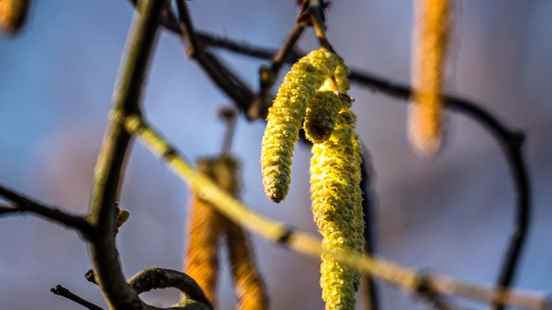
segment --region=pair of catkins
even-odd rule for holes
[[[315,221],[323,238],[323,248],[332,251],[345,249],[362,251],[364,243],[364,230],[361,187],[361,160],[359,140],[355,131],[355,116],[351,110],[351,102],[346,94],[349,87],[347,78],[348,70],[341,58],[325,48],[321,48],[308,54],[295,63],[287,74],[268,113],[267,122],[262,144],[262,169],[265,192],[273,201],[278,202],[284,199],[288,191],[291,177],[291,164],[294,147],[299,137],[299,131],[303,127],[307,139],[313,143],[310,171],[312,210]],[[354,309],[356,292],[359,284],[359,274],[351,268],[334,260],[330,255],[322,255],[321,276],[322,297],[326,305],[326,309]]]
[[[268,308],[268,299],[263,281],[257,269],[253,251],[245,231],[240,227],[226,218],[194,192],[188,220],[188,243],[185,261],[185,272],[195,280],[202,289],[207,297],[212,303],[216,305],[216,287],[219,267],[218,256],[221,238],[225,238],[234,286],[238,303],[237,309],[244,310],[263,310]],[[222,156],[201,158],[198,162],[197,169],[216,183],[219,187],[235,197],[239,196],[239,162],[234,158],[228,155],[220,155]]]

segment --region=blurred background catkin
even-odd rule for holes
[[[105,126],[113,85],[132,14],[131,6],[125,1],[35,1],[19,38],[0,40],[0,178],[3,183],[42,200],[83,214],[87,208],[94,164]],[[356,100],[352,107],[358,117],[358,131],[372,155],[376,179],[379,254],[407,265],[448,273],[466,280],[493,284],[512,225],[514,194],[506,163],[496,142],[476,123],[460,115],[447,113],[447,132],[443,151],[433,160],[418,159],[406,139],[406,104],[353,85],[350,93]],[[525,151],[533,181],[534,205],[533,226],[519,271],[518,286],[530,289],[552,288],[552,248],[549,243],[552,193],[552,145],[548,143],[552,120],[552,107],[548,99],[552,70],[549,17],[552,13],[552,1],[490,0],[486,1],[454,1],[453,32],[449,46],[444,90],[476,100],[511,126],[522,128],[529,134]],[[0,220],[0,308],[19,310],[37,308],[72,309],[76,306],[49,293],[49,288],[59,283],[102,305],[99,291],[82,277],[91,266],[84,243],[72,232],[33,217],[13,217]],[[149,265],[181,269],[185,245],[186,220],[190,191],[157,159],[137,143],[133,151],[119,207],[130,210],[131,216],[117,237],[125,273],[129,276]],[[209,81],[196,64],[186,58],[179,38],[163,33],[158,43],[143,105],[148,117],[190,160],[219,151],[222,125],[217,119],[216,109],[229,102]],[[410,81],[410,69],[413,2],[401,0],[335,1],[328,13],[329,39],[352,68],[360,68],[400,82]],[[295,154],[291,189],[286,200],[276,206],[264,197],[259,162],[263,123],[248,124],[240,118],[233,149],[242,162],[244,190],[241,198],[254,210],[315,233],[310,207],[308,173],[310,150],[299,145]],[[266,46],[278,47],[293,25],[296,12],[295,1],[193,1],[188,4],[199,29]],[[318,263],[253,236],[258,261],[270,295],[272,309],[321,309]],[[385,309],[425,309],[397,290],[384,285],[381,289]],[[226,254],[221,255],[220,309],[231,309],[235,302]],[[259,62],[223,52],[223,56],[255,87]],[[143,294],[151,304],[168,305],[179,300],[177,291]],[[317,47],[310,35],[299,43],[305,51]]]

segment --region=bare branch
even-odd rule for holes
[[[144,0],[139,2],[139,8],[136,13],[127,42],[127,47],[121,67],[119,79],[114,91],[113,98],[112,118],[105,135],[104,141],[97,161],[90,207],[90,220],[97,228],[97,234],[91,243],[90,248],[95,274],[109,307],[116,309],[142,309],[144,305],[136,293],[127,283],[122,271],[115,243],[114,232],[116,228],[116,209],[115,205],[122,179],[127,152],[131,143],[131,136],[124,130],[123,125],[119,122],[120,118],[130,113],[140,113],[139,103],[148,66],[156,41],[158,21],[166,1],[152,0]]]
[[[205,309],[212,309],[212,305],[196,282],[190,277],[184,273],[168,269],[156,268],[149,268],[134,275],[128,282],[131,287],[139,294],[155,289],[175,288],[181,291],[187,298],[205,305]]]
[[[51,289],[50,291],[54,294],[68,299],[88,309],[93,310],[102,310],[104,309],[94,304],[73,293],[69,290],[61,285],[57,285],[56,287]]]
[[[186,2],[183,0],[177,2],[179,14],[178,22],[169,10],[165,10],[165,18],[177,23],[179,31],[178,32],[182,40],[188,47],[188,52],[190,57],[198,62],[200,66],[215,84],[229,96],[244,114],[253,101],[255,96],[253,92],[236,74],[220,61],[218,57],[203,48],[203,47],[197,39],[189,13]]]
[[[25,210],[20,208],[16,208],[5,205],[0,205],[0,217],[12,215],[16,215],[23,214],[27,211]]]
[[[361,182],[363,215],[365,244],[364,251],[369,256],[375,255],[376,251],[376,239],[375,232],[377,228],[375,225],[377,223],[374,212],[375,203],[375,199],[371,184],[373,174],[370,157],[368,151],[363,143],[361,143],[362,154],[361,169]],[[377,286],[375,280],[370,273],[363,276],[364,282],[365,310],[380,310],[380,305],[379,296]]]
[[[0,209],[0,216],[3,214],[10,214],[26,212],[32,213],[44,218],[80,232],[84,239],[90,239],[94,232],[94,227],[89,223],[83,217],[69,214],[57,208],[47,206],[41,203],[24,196],[1,185],[0,186],[0,197],[2,197],[13,204],[15,208],[4,207]]]

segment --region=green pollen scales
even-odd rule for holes
[[[349,87],[347,68],[338,56],[322,48],[310,53],[293,66],[285,78],[269,111],[267,125],[263,139],[261,160],[265,192],[272,200],[278,202],[285,198],[289,187],[293,150],[302,126],[309,141],[313,143],[310,173],[312,208],[314,219],[323,238],[322,244],[325,249],[332,250],[344,249],[362,251],[364,246],[364,228],[362,204],[361,179],[361,151],[359,139],[355,132],[355,117],[350,108],[351,102],[346,94]],[[321,277],[322,297],[326,305],[326,310],[353,310],[355,305],[355,295],[359,285],[359,273],[324,254],[321,258]]]
[[[339,113],[336,126],[330,138],[324,142],[312,145],[311,172],[311,192],[313,216],[323,238],[323,247],[334,250],[339,249],[350,249],[358,251],[362,251],[364,243],[363,233],[364,229],[361,191],[360,186],[360,148],[358,139],[354,131],[354,116],[350,110],[346,110]],[[326,310],[343,309],[354,309],[356,292],[359,284],[359,274],[354,270],[336,261],[330,257],[323,254],[322,258],[320,283],[322,288],[322,297],[326,304]]]

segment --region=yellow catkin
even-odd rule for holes
[[[214,303],[216,302],[216,286],[218,274],[218,244],[220,237],[224,236],[227,242],[232,275],[238,302],[237,308],[241,310],[260,310],[268,308],[268,299],[262,278],[256,267],[253,250],[249,243],[247,235],[242,228],[225,218],[211,206],[199,198],[194,196],[194,201],[191,211],[189,222],[189,244],[186,259],[186,265],[185,272],[195,279],[210,300]],[[239,196],[240,186],[239,174],[240,164],[236,159],[229,155],[223,155],[218,157],[204,158],[198,161],[198,170],[210,177],[220,188],[235,197]]]
[[[0,0],[0,28],[4,31],[8,33],[16,33],[20,29],[23,24],[25,20],[30,2],[30,0]]]
[[[327,78],[332,76],[340,59],[334,54],[322,48],[309,53],[294,64],[286,76],[268,113],[267,124],[263,138],[261,160],[264,188],[268,197],[277,203],[286,197],[289,188],[291,173],[291,163],[295,144],[298,140],[299,130],[302,126],[307,104],[314,96],[316,92]]]
[[[357,136],[354,132],[355,116],[348,108],[338,114],[335,128],[329,139],[322,143],[314,144],[312,148],[311,168],[311,191],[313,215],[316,223],[323,238],[323,247],[330,250],[347,249],[362,251],[364,244],[362,214],[362,199],[360,187],[360,148]],[[321,277],[322,297],[326,304],[326,310],[353,310],[355,303],[355,296],[359,283],[359,274],[353,269],[336,261],[329,256],[323,254],[321,266]]]
[[[268,298],[263,280],[256,266],[253,248],[249,242],[247,233],[239,226],[226,218],[224,224],[231,273],[238,302],[237,309],[244,310],[262,310],[268,308]],[[240,172],[240,165],[239,161],[228,155],[221,157],[217,167],[218,183],[223,185],[224,189],[235,197],[239,196]]]
[[[254,252],[246,233],[241,227],[232,222],[227,221],[226,229],[227,233],[227,242],[231,267],[232,277],[238,303],[237,309],[244,310],[263,310],[268,308],[268,298],[265,286],[260,274],[256,266]]]
[[[208,299],[214,304],[216,303],[216,288],[218,273],[218,241],[222,231],[223,219],[215,209],[195,194],[194,193],[188,217],[188,243],[185,260],[185,272],[194,279],[203,290]],[[207,175],[217,183],[215,164],[216,160],[209,158],[203,158],[198,161],[198,170]]]
[[[416,90],[413,96],[413,104],[410,109],[409,122],[409,135],[412,144],[420,153],[430,155],[438,151],[441,143],[442,103],[441,93],[444,81],[443,72],[449,29],[449,0],[416,0],[417,19],[415,27],[413,70],[413,83]]]
[[[329,138],[334,128],[338,112],[346,105],[333,91],[319,91],[308,104],[304,122],[304,128],[307,139],[313,143],[320,143]]]

